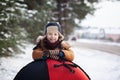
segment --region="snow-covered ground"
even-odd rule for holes
[[[110,54],[105,52],[94,50],[84,48],[80,48],[80,47],[74,45],[74,43],[75,42],[71,42],[74,46],[71,48],[74,50],[75,54],[75,58],[74,62],[80,65],[88,74],[91,78],[93,80],[120,80],[120,56],[114,55],[115,54]],[[26,48],[22,49],[25,51],[25,54],[21,54],[17,55],[14,57],[1,58],[0,61],[0,80],[13,80],[14,77],[21,68],[27,64],[32,61],[31,52],[32,54],[32,48],[35,46],[31,44],[29,44],[29,47],[27,44]]]
[[[113,45],[120,46],[120,41],[119,43],[117,42],[103,41],[101,40],[90,39],[92,40],[88,39],[77,39],[77,42],[81,42],[90,43],[102,44]]]
[[[76,62],[78,64],[88,73],[92,80],[120,80],[120,56],[115,55],[99,51],[95,50],[87,49],[83,49],[76,47],[75,49],[74,47],[75,53],[75,58],[74,62]]]
[[[31,44],[28,45],[30,46],[25,46],[27,47],[22,49],[25,51],[25,54],[19,54],[14,57],[9,57],[1,58],[0,61],[0,80],[13,80],[13,79],[17,73],[21,68],[27,64],[32,61],[32,57],[31,56],[33,45]]]

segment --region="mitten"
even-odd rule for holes
[[[59,50],[45,50],[44,52],[43,50],[43,55],[42,59],[45,60],[48,58],[57,60],[61,59],[65,56],[63,51]]]
[[[49,50],[50,54],[49,58],[50,57],[52,59],[57,59],[55,60],[61,59],[65,56],[63,51],[59,50]]]
[[[49,58],[58,60],[59,58],[59,50],[49,50],[50,55]]]
[[[43,51],[43,55],[42,59],[45,60],[49,57],[50,53],[49,54],[49,50],[45,50]]]
[[[61,49],[59,52],[59,57],[62,59],[65,55],[63,51]]]

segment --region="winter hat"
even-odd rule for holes
[[[58,32],[60,37],[60,40],[61,38],[63,41],[64,37],[62,34],[61,27],[61,25],[59,23],[55,22],[49,22],[48,24],[47,22],[47,26],[46,24],[44,31],[45,29],[45,36],[46,34],[46,33],[51,32]]]

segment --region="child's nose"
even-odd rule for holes
[[[54,37],[54,35],[51,36]]]

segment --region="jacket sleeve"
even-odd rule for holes
[[[65,55],[65,59],[71,61],[75,60],[74,59],[74,52],[70,49],[66,50],[61,50],[63,51]]]
[[[35,60],[42,58],[43,54],[43,53],[42,49],[38,48],[36,49],[34,49],[32,53],[32,58]]]
[[[65,59],[71,61],[75,60],[74,59],[74,53],[72,49],[70,49],[71,47],[72,46],[68,43],[64,41],[61,43],[63,48],[65,48],[61,51],[63,51],[65,55]]]
[[[71,46],[67,43],[63,41],[61,44],[62,44],[62,47],[65,48],[61,50],[64,52],[65,58],[66,60],[73,61],[74,59],[74,51],[73,53],[72,49],[70,49]],[[43,55],[43,52],[41,48],[40,47],[36,47],[33,49],[32,56],[32,57],[34,60],[41,59]]]
[[[74,59],[74,52],[70,49],[63,49],[65,50],[61,50],[63,51],[65,55],[65,59],[71,61],[75,60]],[[38,48],[38,49],[33,50],[32,55],[33,60],[41,59],[43,55],[43,51],[42,50]]]

